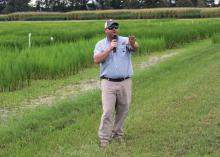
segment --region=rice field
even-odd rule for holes
[[[104,21],[86,21],[82,22],[26,22],[0,23],[0,50],[0,92],[17,90],[31,84],[31,80],[46,79],[57,79],[78,73],[81,70],[92,65],[93,63],[93,49],[96,42],[105,36],[104,31]],[[220,33],[220,22],[218,19],[214,20],[203,19],[198,20],[193,20],[123,20],[119,21],[120,25],[120,34],[124,36],[135,35],[140,45],[140,48],[138,52],[139,55],[176,47],[196,40],[204,39]],[[28,34],[31,33],[31,45],[29,45],[29,41]]]
[[[140,71],[136,70],[133,78],[133,101],[127,118],[124,127],[125,134],[124,138],[125,142],[120,144],[113,140],[111,144],[105,149],[99,147],[99,141],[97,136],[97,132],[101,115],[101,96],[99,90],[92,90],[81,94],[76,97],[71,97],[66,99],[51,106],[42,106],[27,112],[21,116],[18,115],[4,125],[0,125],[0,156],[5,157],[25,157],[29,156],[42,157],[48,156],[59,157],[134,157],[181,157],[185,156],[194,157],[219,157],[220,151],[220,143],[219,139],[220,135],[220,99],[219,95],[220,91],[220,77],[219,73],[220,65],[220,45],[211,43],[209,38],[208,40],[197,41],[177,49],[167,50],[165,51],[175,51],[178,55],[148,69],[144,69]],[[97,75],[98,71],[94,72],[93,68],[88,68],[83,75],[87,74],[87,80],[90,76],[89,74]],[[23,90],[12,92],[5,94],[16,93],[25,94]],[[32,88],[31,93],[36,92],[36,88]],[[155,54],[140,56],[143,58]],[[40,90],[48,90],[46,86]],[[12,99],[17,96],[11,97]],[[76,77],[82,78],[76,75]]]
[[[189,19],[187,20],[134,20],[130,21],[120,20],[120,34],[124,36],[136,35],[140,48],[133,60],[136,64],[158,55],[175,53],[176,55],[150,68],[145,68],[141,70],[134,66],[132,105],[124,126],[125,134],[125,142],[121,145],[114,141],[104,150],[99,147],[97,132],[102,110],[100,90],[91,90],[67,97],[63,100],[56,99],[53,105],[43,104],[34,109],[30,100],[39,97],[47,98],[62,86],[61,93],[70,85],[79,83],[80,81],[98,77],[98,67],[93,66],[93,49],[97,41],[104,37],[103,21],[63,22],[24,22],[0,23],[0,107],[1,113],[12,112],[6,116],[7,120],[0,124],[0,157],[23,157],[31,156],[42,157],[47,156],[70,157],[74,156],[87,157],[100,157],[107,156],[111,157],[148,156],[168,157],[177,156],[203,156],[218,157],[220,153],[220,131],[220,99],[219,95],[220,91],[220,61],[220,44],[220,21],[216,19]],[[24,109],[22,105],[26,100],[30,108]],[[28,34],[31,33],[31,47],[29,48]],[[17,106],[25,111],[16,113]]]

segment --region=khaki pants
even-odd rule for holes
[[[131,101],[131,92],[132,82],[130,78],[120,82],[112,82],[105,79],[101,80],[102,100],[103,113],[101,119],[101,121],[98,133],[99,137],[101,141],[109,141],[112,137],[117,138],[121,138],[123,135],[123,123],[127,115]],[[115,113],[115,117],[114,126],[113,125],[113,113]]]

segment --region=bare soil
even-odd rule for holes
[[[78,84],[74,84],[74,83],[67,86],[61,88],[53,92],[53,94],[49,95],[43,95],[33,99],[29,99],[25,100],[19,105],[18,106],[20,107],[12,108],[4,108],[0,109],[0,120],[2,123],[7,122],[9,116],[12,116],[25,111],[25,110],[32,109],[39,106],[44,105],[51,106],[56,103],[55,102],[63,100],[67,98],[73,97],[77,95],[79,93],[92,90],[99,88],[100,88],[100,80],[91,79],[89,80],[83,80],[79,83]],[[147,69],[155,65],[168,58],[175,56],[178,53],[170,53],[160,56],[155,56],[146,61],[138,63],[136,65],[140,70]]]

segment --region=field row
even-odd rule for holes
[[[119,19],[151,19],[172,18],[201,18],[220,17],[220,9],[218,8],[160,8],[156,9],[136,9],[110,10],[88,11],[76,11],[64,13],[36,12],[14,13],[6,15],[0,15],[0,21],[15,21],[19,20],[24,21],[35,21],[62,20],[92,20],[112,18]]]
[[[61,23],[43,24],[41,27],[39,23],[28,23],[26,24],[16,23],[17,27],[19,25],[19,31],[14,30],[13,35],[21,34],[20,35],[17,40],[19,42],[25,38],[24,34],[28,34],[26,28],[30,28],[34,31],[36,27],[40,26],[42,31],[37,32],[39,37],[38,41],[40,42],[44,36],[40,34],[49,35],[52,33],[57,33],[60,38],[57,42],[38,46],[38,44],[30,48],[26,48],[21,42],[21,48],[4,46],[4,41],[0,42],[2,46],[0,54],[0,91],[11,91],[19,89],[30,84],[32,79],[56,79],[75,74],[80,70],[93,64],[93,50],[96,42],[104,37],[103,28],[103,22],[69,23]],[[199,39],[210,37],[220,32],[220,21],[216,20],[192,20],[180,21],[176,20],[154,21],[144,21],[140,20],[131,22],[127,21],[121,21],[121,34],[126,36],[132,34],[136,36],[140,45],[140,48],[137,54],[149,53],[173,47]],[[6,24],[2,24],[5,26],[0,33],[2,34],[1,38],[8,37],[10,30],[16,27],[14,25]],[[69,28],[76,28],[76,33]],[[54,28],[54,25],[60,26]],[[45,33],[50,29],[49,33]],[[12,41],[8,43],[14,43]],[[11,26],[11,28],[6,26]]]

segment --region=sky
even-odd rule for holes
[[[215,4],[218,4],[219,2],[219,0],[215,0]]]
[[[36,0],[31,0],[29,4],[32,5],[34,5]]]

